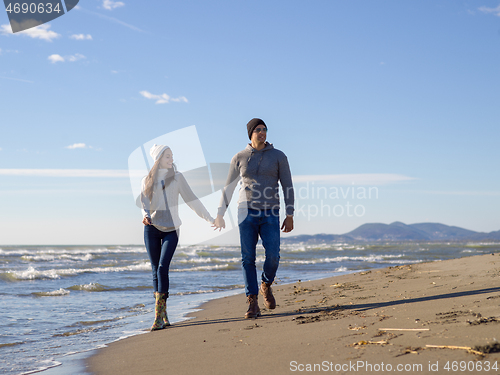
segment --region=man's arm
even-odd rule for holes
[[[294,191],[291,172],[289,166],[288,161],[286,155],[280,160],[278,169],[280,184],[281,184],[284,196],[286,217],[281,228],[286,234],[294,229],[293,212],[294,214]]]
[[[237,184],[240,178],[240,175],[236,156],[234,156],[231,162],[225,186],[222,192],[222,196],[219,204],[218,213],[215,219],[213,227],[216,228],[213,230],[221,229],[225,228],[225,222],[223,217],[230,203],[233,194]]]

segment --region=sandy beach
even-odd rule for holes
[[[500,254],[489,254],[450,260],[393,267],[345,275],[326,279],[273,286],[278,308],[270,311],[263,308],[262,297],[258,298],[263,315],[257,319],[243,319],[247,300],[242,294],[208,302],[192,315],[193,319],[172,326],[164,330],[131,337],[111,344],[87,360],[87,370],[97,375],[161,373],[166,374],[239,374],[268,373],[276,374],[326,372],[338,374],[396,372],[423,374],[483,373],[500,374],[500,318]]]

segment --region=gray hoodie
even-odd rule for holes
[[[261,210],[270,209],[279,209],[279,189],[278,182],[280,182],[283,190],[286,213],[288,215],[293,215],[294,209],[294,193],[291,173],[286,155],[281,151],[274,148],[272,144],[266,142],[266,146],[261,150],[256,150],[250,144],[243,150],[238,153],[232,158],[226,183],[219,206],[218,212],[219,216],[224,214],[230,202],[237,183],[241,180],[238,203],[238,208],[245,208]]]

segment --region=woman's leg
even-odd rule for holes
[[[163,232],[162,242],[161,247],[161,254],[159,258],[158,275],[158,293],[164,293],[168,298],[169,288],[169,267],[173,256],[177,246],[179,237],[177,231],[173,231],[169,232]]]
[[[152,269],[153,283],[154,292],[158,292],[158,268],[160,263],[161,251],[162,232],[158,230],[158,229],[151,225],[146,225],[144,228],[144,237],[145,245],[147,250],[151,265]]]

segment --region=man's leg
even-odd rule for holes
[[[271,211],[267,211],[267,215],[262,218],[261,224],[259,229],[259,233],[262,240],[263,247],[265,248],[265,259],[262,276],[262,281],[270,284],[274,281],[279,264],[280,254],[280,232],[279,213]]]
[[[243,273],[245,284],[245,292],[247,296],[258,294],[258,288],[256,266],[255,264],[256,260],[256,247],[258,240],[258,221],[259,223],[258,211],[254,210],[248,210],[248,214],[243,220],[239,220],[240,222],[239,226]]]
[[[271,286],[275,278],[279,264],[280,254],[280,236],[279,211],[267,211],[265,216],[261,220],[259,231],[265,251],[265,260],[263,268],[262,279],[260,290],[261,294],[264,296],[264,302],[267,308],[274,309],[276,305],[274,297],[272,293]]]
[[[251,210],[241,210],[238,215],[247,215],[244,218],[240,217],[239,222],[240,240],[242,259],[242,265],[245,284],[245,290],[249,305],[249,306],[244,318],[257,318],[260,314],[260,309],[258,305],[258,288],[256,266],[256,247],[258,240],[258,233],[259,211]]]

